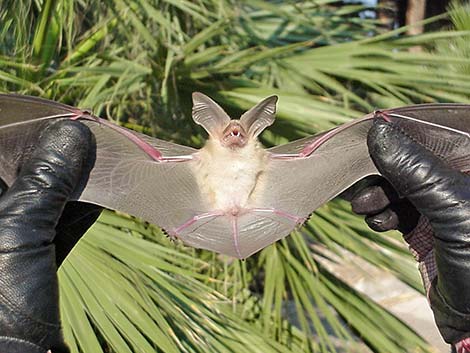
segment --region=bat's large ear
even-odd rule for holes
[[[221,136],[222,132],[230,122],[230,117],[226,113],[217,103],[207,96],[199,92],[194,92],[192,95],[193,102],[192,115],[194,121],[205,129],[209,134],[211,136],[216,138]]]
[[[241,116],[240,121],[242,125],[251,137],[256,137],[267,127],[273,124],[275,119],[276,109],[276,105],[278,97],[274,95],[266,98],[246,112]]]

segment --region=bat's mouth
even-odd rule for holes
[[[227,147],[242,147],[246,145],[247,140],[247,136],[245,131],[239,123],[231,122],[228,126],[223,133],[222,144]]]

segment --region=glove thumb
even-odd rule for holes
[[[378,170],[388,180],[401,196],[407,198],[416,208],[429,221],[434,233],[434,252],[438,273],[437,290],[435,295],[431,295],[431,302],[448,303],[450,307],[463,313],[470,313],[470,283],[467,279],[470,272],[469,252],[470,218],[470,188],[469,177],[461,172],[450,168],[441,160],[420,144],[415,142],[396,126],[383,121],[377,121],[371,129],[368,136],[368,145],[370,154]],[[441,301],[436,301],[433,297],[441,297]]]
[[[0,341],[0,351],[5,352],[7,345],[18,338],[46,349],[51,348],[53,352],[67,351],[63,342],[60,325],[55,255],[53,243],[57,223],[67,201],[82,176],[82,168],[90,146],[91,133],[87,127],[79,122],[62,121],[50,126],[43,134],[30,159],[25,162],[16,180],[0,200],[0,271],[1,275],[0,302],[0,335],[4,336]]]
[[[80,180],[90,144],[91,138],[91,133],[87,127],[79,122],[69,121],[61,121],[50,126],[43,132],[38,145],[29,160],[25,162],[16,180],[0,200],[0,226],[2,230],[2,247],[5,251],[9,244],[13,248],[20,245],[24,249],[52,242],[55,235],[54,230],[66,203]],[[29,237],[30,244],[14,244],[18,239],[15,234],[20,228],[35,236]],[[12,229],[13,236],[9,237],[9,229]],[[25,241],[24,237],[21,241]]]
[[[428,218],[436,233],[443,237],[445,233],[454,236],[449,228],[456,224],[460,228],[463,222],[468,221],[468,212],[462,212],[464,208],[468,208],[468,203],[470,188],[467,176],[459,171],[451,169],[441,160],[420,144],[415,142],[399,128],[391,123],[380,120],[376,120],[368,135],[368,146],[371,157],[378,170],[392,185],[397,191],[401,197],[406,198],[416,207],[421,214]],[[446,232],[440,232],[441,228],[445,228]]]

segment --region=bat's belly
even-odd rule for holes
[[[253,195],[258,183],[257,172],[252,170],[248,172],[246,170],[241,170],[231,167],[233,168],[227,168],[226,173],[222,173],[219,175],[214,175],[215,178],[209,182],[213,196],[213,203],[212,207],[218,210],[222,210],[229,213],[236,213],[250,204],[250,196]]]
[[[215,211],[221,211],[228,214],[237,214],[244,209],[248,208],[253,204],[254,198],[261,186],[263,170],[266,164],[265,151],[260,149],[249,155],[238,154],[234,156],[220,153],[215,155],[213,154],[202,154],[197,173],[202,197],[206,202],[210,210]]]

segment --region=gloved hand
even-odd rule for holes
[[[99,215],[101,208],[91,205],[67,202],[76,185],[88,177],[89,165],[94,160],[92,135],[86,125],[73,121],[62,121],[52,125],[43,132],[39,143],[29,161],[25,162],[16,181],[0,198],[0,353],[44,353],[49,350],[55,353],[69,352],[62,338],[59,314],[58,289],[56,272],[58,267],[75,244]]]
[[[356,193],[352,200],[353,212],[366,215],[366,221],[372,229],[379,231],[394,229],[402,231],[407,242],[420,265],[420,269],[437,324],[446,342],[455,344],[459,352],[470,352],[470,310],[470,176],[450,168],[435,155],[414,141],[395,125],[381,120],[376,120],[368,135],[368,145],[370,154],[377,168],[385,179]],[[470,154],[470,140],[468,150]]]

